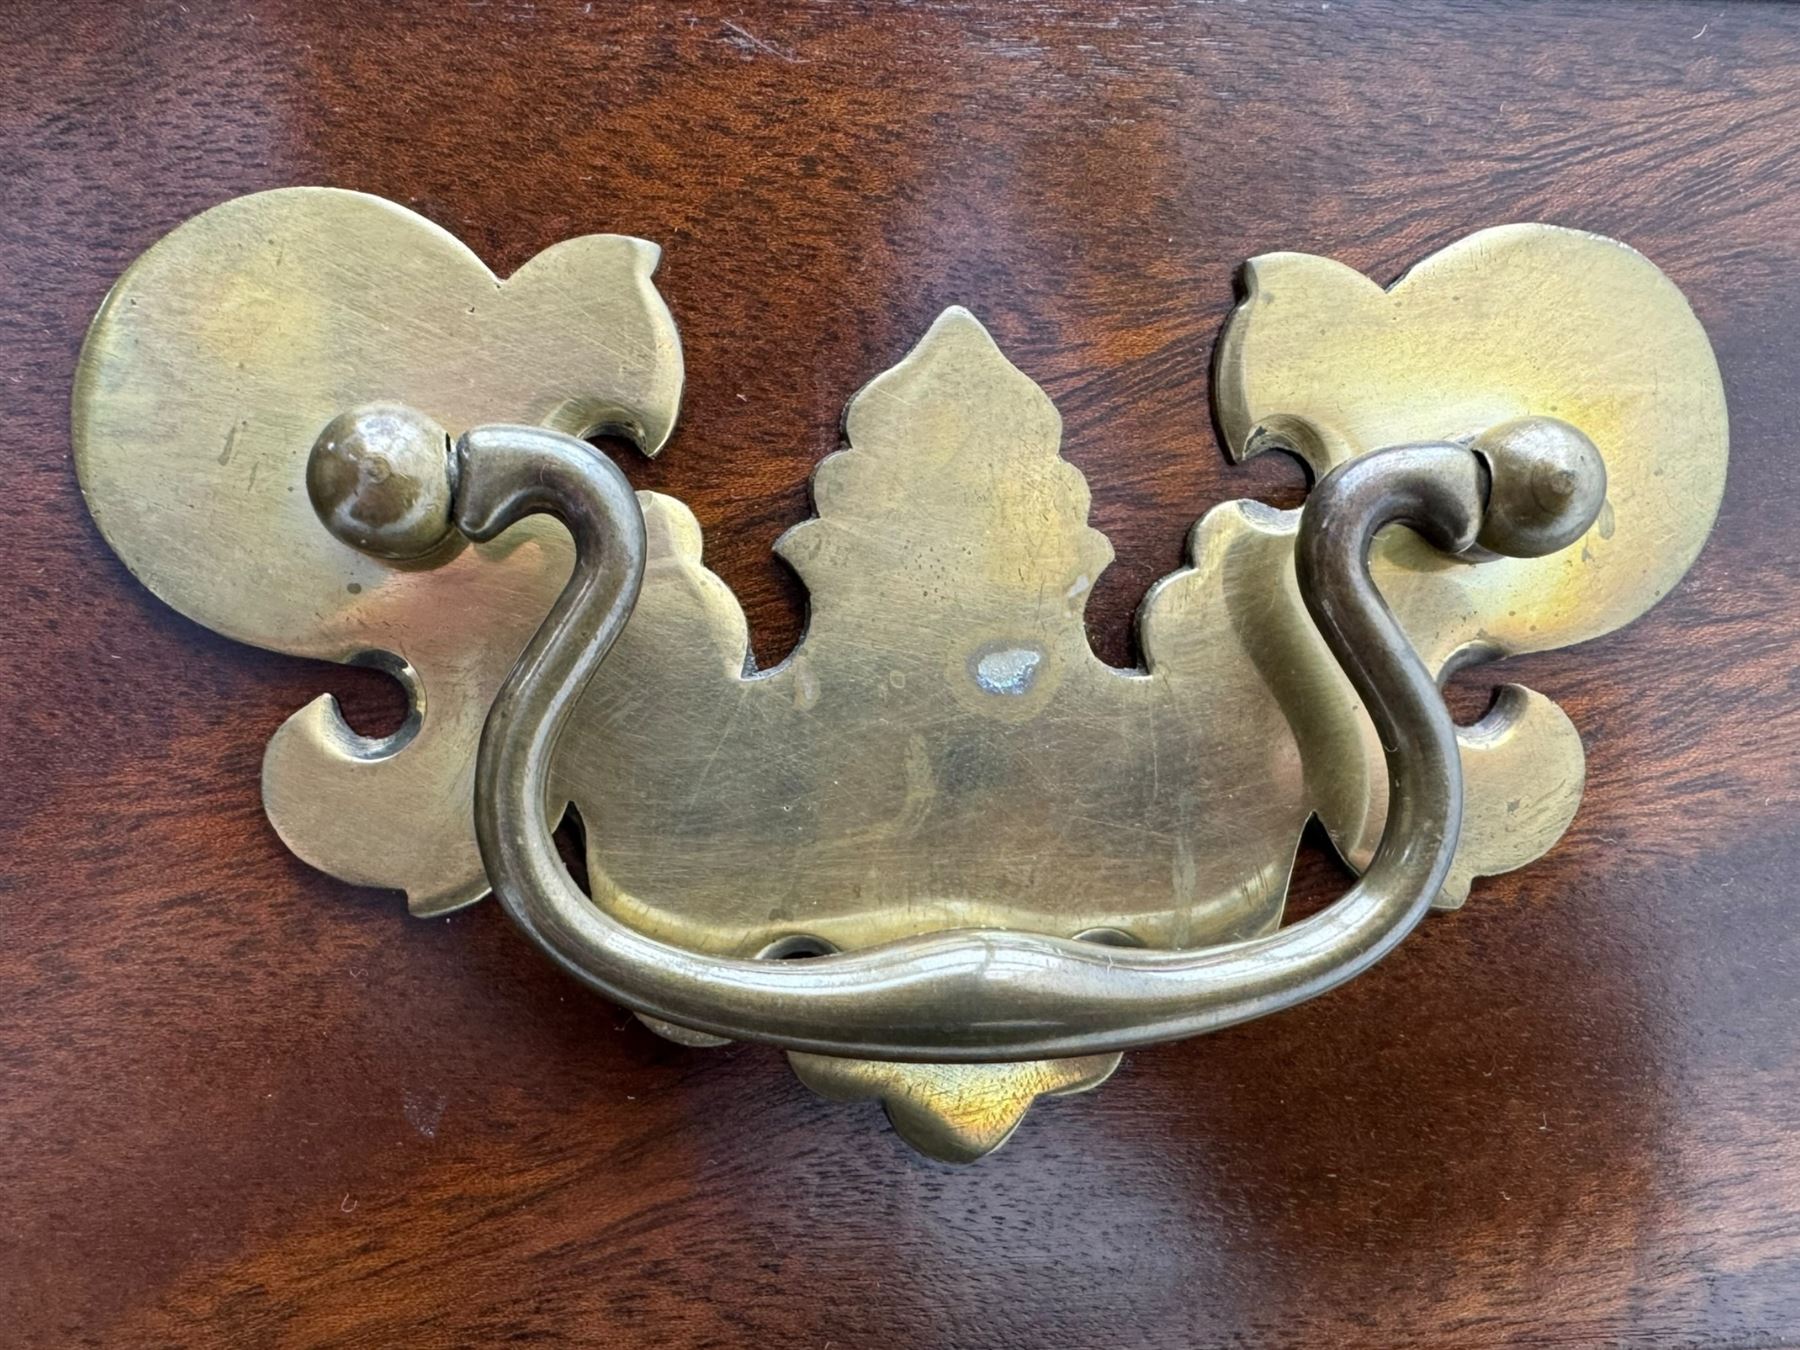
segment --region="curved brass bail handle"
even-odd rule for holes
[[[838,1056],[894,1060],[1011,1061],[1101,1053],[1207,1031],[1300,1003],[1360,973],[1392,949],[1426,913],[1451,864],[1461,821],[1461,772],[1453,725],[1435,684],[1372,583],[1367,558],[1378,529],[1402,521],[1450,553],[1475,546],[1523,554],[1559,549],[1584,533],[1604,494],[1604,471],[1585,437],[1549,419],[1521,419],[1467,446],[1439,443],[1386,448],[1342,465],[1315,486],[1301,518],[1296,559],[1300,590],[1319,630],[1368,710],[1384,747],[1391,791],[1386,828],[1369,868],[1345,896],[1320,914],[1268,935],[1200,951],[1121,948],[1010,930],[950,930],[800,962],[722,958],[677,947],[629,928],[588,900],[561,864],[545,814],[548,769],[561,725],[632,612],[645,568],[644,524],[632,488],[610,461],[583,442],[538,428],[484,427],[465,433],[454,449],[454,523],[470,538],[487,541],[527,514],[548,511],[571,529],[578,555],[570,581],[493,704],[482,735],[475,787],[478,844],[493,888],[517,924],[564,968],[604,995],[645,1014],[711,1034]],[[1553,457],[1575,446],[1577,467],[1544,462],[1545,428]]]

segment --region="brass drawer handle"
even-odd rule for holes
[[[1387,288],[1329,259],[1284,252],[1254,258],[1215,352],[1210,395],[1227,457],[1279,450],[1307,461],[1317,482],[1301,511],[1225,499],[1197,520],[1181,567],[1151,585],[1138,612],[1139,663],[1119,669],[1094,654],[1084,608],[1110,556],[1050,398],[964,309],[953,308],[846,406],[842,449],[816,467],[813,512],[776,542],[811,601],[805,638],[777,667],[756,669],[743,607],[703,561],[700,522],[674,497],[641,491],[580,438],[608,433],[654,456],[673,433],[685,373],[679,334],[654,284],[655,245],[607,234],[564,240],[501,280],[446,232],[394,204],[358,193],[295,187],[227,201],[169,233],[121,276],[96,316],[79,361],[72,406],[75,468],[101,534],[148,587],[189,617],[237,640],[298,656],[379,664],[404,684],[410,715],[387,737],[359,736],[325,695],[293,713],[270,739],[261,774],[267,816],[294,854],[340,879],[401,890],[415,915],[444,915],[490,891],[558,964],[691,1046],[741,1038],[783,1045],[802,1080],[829,1098],[879,1098],[907,1140],[937,1157],[970,1160],[1003,1142],[1035,1098],[1095,1087],[1127,1047],[1208,1030],[1301,1002],[1368,968],[1432,909],[1461,906],[1474,879],[1524,867],[1563,836],[1581,799],[1586,761],[1576,725],[1547,695],[1510,684],[1475,725],[1453,726],[1435,684],[1463,663],[1583,643],[1627,624],[1666,594],[1698,556],[1724,489],[1728,436],[1722,386],[1705,333],[1668,277],[1616,241],[1546,225],[1501,225],[1450,244]],[[1282,927],[1295,846],[1313,818],[1360,881],[1322,914]],[[564,871],[548,831],[568,805],[586,828],[587,894]]]
[[[441,540],[411,538],[415,502],[453,501],[446,522],[477,543],[494,539],[530,514],[552,514],[572,532],[576,554],[573,575],[496,698],[481,737],[476,779],[476,829],[488,878],[510,915],[541,949],[588,986],[644,1015],[694,1031],[832,1056],[883,1060],[1001,1062],[1103,1054],[1205,1032],[1296,1005],[1360,973],[1390,951],[1423,916],[1442,885],[1458,843],[1463,788],[1454,729],[1439,693],[1369,575],[1369,551],[1383,526],[1405,523],[1447,554],[1482,548],[1521,558],[1556,552],[1588,531],[1606,495],[1601,456],[1578,431],[1549,419],[1522,419],[1466,446],[1444,443],[1389,447],[1336,468],[1313,491],[1302,514],[1296,556],[1301,596],[1326,642],[1373,718],[1385,752],[1391,793],[1387,824],[1370,867],[1343,898],[1320,914],[1274,933],[1200,951],[1123,948],[1012,930],[967,930],[916,936],[802,962],[725,958],[685,949],[635,930],[596,907],[567,874],[544,814],[553,752],[571,712],[633,613],[645,571],[645,522],[632,486],[609,459],[578,439],[538,428],[494,425],[465,432],[440,468],[404,485],[403,551],[421,553]],[[326,521],[378,519],[397,485],[392,475],[359,472],[342,447],[381,443],[399,412],[383,409],[328,427],[318,452],[368,491],[367,500],[334,500]],[[353,527],[340,532],[356,547],[391,547]],[[421,419],[411,440],[427,445],[442,436]]]

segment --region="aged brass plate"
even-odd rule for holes
[[[1139,617],[1144,670],[1108,668],[1087,644],[1083,609],[1112,549],[1087,523],[1088,486],[1059,454],[1060,418],[968,312],[955,308],[848,405],[844,449],[818,468],[816,514],[779,541],[811,599],[805,639],[776,669],[753,670],[742,610],[703,562],[699,526],[674,498],[642,492],[649,561],[638,604],[555,749],[550,808],[572,803],[586,828],[593,902],[634,929],[699,952],[739,957],[858,947],[973,926],[1173,949],[1232,942],[1277,928],[1299,832],[1318,813],[1353,866],[1365,866],[1386,821],[1386,776],[1375,731],[1301,605],[1293,562],[1299,515],[1240,500],[1214,506],[1192,530],[1189,565],[1151,588]],[[476,744],[493,695],[570,572],[567,535],[538,517],[494,540],[399,563],[354,550],[325,530],[305,491],[307,455],[322,426],[354,406],[389,401],[424,410],[452,435],[485,422],[622,433],[653,454],[672,431],[683,373],[674,325],[651,283],[655,246],[603,235],[554,246],[503,282],[436,226],[377,198],[295,188],[228,202],[178,229],[139,260],[108,297],[83,350],[74,403],[76,466],[101,531],[145,584],[189,616],[237,639],[294,654],[384,663],[412,690],[413,717],[386,742],[356,737],[323,697],[277,731],[264,762],[269,815],[295,853],[342,878],[405,890],[414,913],[439,913],[486,891],[470,813]],[[1603,453],[1610,487],[1600,518],[1582,542],[1545,558],[1459,562],[1396,530],[1378,542],[1373,573],[1431,670],[1581,641],[1624,625],[1668,590],[1697,555],[1722,495],[1727,433],[1721,385],[1706,337],[1675,287],[1629,248],[1583,233],[1527,224],[1480,232],[1431,257],[1388,290],[1329,260],[1285,253],[1257,259],[1217,354],[1215,397],[1230,454],[1286,449],[1322,472],[1386,445],[1467,439],[1518,416],[1556,417],[1581,429]],[[1461,904],[1473,877],[1520,867],[1555,843],[1580,801],[1584,757],[1573,725],[1544,695],[1511,686],[1484,720],[1460,732],[1465,822],[1441,907]],[[969,1157],[1004,1140],[1034,1096],[1095,1086],[1117,1057],[995,1065],[897,1065],[796,1054],[796,1068],[827,1096],[882,1098],[906,1137],[939,1157]]]
[[[1245,294],[1218,346],[1214,398],[1228,451],[1238,459],[1274,448],[1300,455],[1317,474],[1380,446],[1436,438],[1465,438],[1516,416],[1552,416],[1581,428],[1606,458],[1609,491],[1600,518],[1579,545],[1540,559],[1496,559],[1475,567],[1444,559],[1401,531],[1387,540],[1375,574],[1427,663],[1437,667],[1571,645],[1614,631],[1656,603],[1690,567],[1710,530],[1722,497],[1727,461],[1727,418],[1722,385],[1708,339],[1681,292],[1643,256],[1617,241],[1574,230],[1522,223],[1480,231],[1427,258],[1387,290],[1333,260],[1286,252],[1258,257],[1245,266]],[[1564,832],[1580,799],[1585,763],[1578,733],[1553,701],[1511,685],[1486,720],[1462,734],[1466,814],[1458,861],[1442,903],[1460,905],[1472,877],[1510,870],[1541,856]],[[1342,733],[1347,724],[1290,693],[1315,806],[1347,860],[1365,864],[1385,819],[1385,774],[1365,721],[1360,752]]]
[[[93,322],[79,362],[73,400],[73,449],[83,492],[106,539],[148,588],[189,617],[230,637],[282,652],[337,661],[373,661],[395,671],[413,694],[414,714],[395,738],[374,742],[350,731],[327,696],[298,711],[274,736],[264,762],[264,797],[272,823],[299,857],[351,882],[405,890],[413,913],[436,914],[486,893],[471,825],[473,749],[493,694],[570,571],[567,535],[551,521],[534,521],[495,544],[465,549],[452,561],[387,562],[350,549],[321,528],[304,487],[306,456],[321,427],[344,408],[384,398],[429,408],[451,434],[487,421],[527,422],[578,434],[613,430],[654,454],[673,430],[683,380],[679,337],[650,279],[660,251],[642,240],[596,235],[552,246],[502,282],[450,234],[382,198],[324,188],[292,188],[233,199],[186,222],[147,251],[114,286]]]

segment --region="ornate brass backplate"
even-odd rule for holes
[[[340,878],[404,890],[414,913],[436,914],[484,895],[491,873],[521,924],[566,966],[687,1044],[717,1043],[722,1030],[786,1046],[802,1079],[828,1097],[881,1099],[907,1139],[934,1156],[966,1161],[1003,1142],[1035,1096],[1095,1087],[1143,1034],[1096,1018],[1067,1033],[1003,1031],[976,1006],[1005,975],[1008,932],[1045,940],[1019,957],[1150,970],[1204,949],[1277,960],[1288,875],[1301,830],[1314,814],[1376,893],[1398,732],[1384,738],[1370,701],[1331,605],[1380,602],[1329,582],[1331,549],[1360,553],[1430,679],[1461,663],[1576,643],[1620,627],[1663,596],[1698,555],[1724,487],[1727,421],[1711,347],[1680,294],[1647,260],[1612,240],[1538,224],[1486,229],[1431,257],[1388,290],[1329,260],[1290,253],[1257,258],[1217,352],[1214,398],[1231,455],[1287,449],[1329,479],[1340,516],[1359,508],[1352,464],[1386,477],[1363,544],[1332,544],[1328,521],[1239,500],[1212,507],[1192,530],[1188,566],[1153,586],[1138,617],[1145,668],[1119,671],[1093,656],[1082,615],[1112,549],[1087,523],[1088,486],[1059,453],[1059,415],[966,310],[947,310],[913,350],[850,400],[843,449],[815,473],[816,514],[778,542],[811,598],[805,639],[776,669],[754,670],[740,606],[703,563],[699,525],[677,500],[649,492],[619,503],[600,457],[524,432],[622,433],[653,454],[672,432],[683,372],[675,328],[651,282],[654,246],[603,235],[558,244],[502,282],[445,233],[389,202],[325,189],[290,189],[226,202],[166,236],[122,277],[93,323],[74,393],[75,450],[82,486],[103,533],[140,579],[186,615],[246,643],[396,670],[414,699],[407,725],[379,743],[355,735],[323,696],[276,732],[263,764],[268,814],[295,853]],[[1460,906],[1473,878],[1523,866],[1559,839],[1580,801],[1584,753],[1571,721],[1544,695],[1510,686],[1482,721],[1443,734],[1445,810],[1418,905]],[[954,999],[939,986],[869,1022],[918,1031],[829,1036],[617,978],[598,954],[630,932],[644,962],[700,961],[690,982],[749,987],[781,956],[839,952],[790,970],[793,1004],[941,934],[940,966],[984,941],[992,962]],[[586,828],[590,897],[562,934],[502,857],[570,804]],[[594,618],[554,715],[529,694],[557,673],[555,623],[519,658],[567,581],[566,621]],[[474,501],[488,492],[576,522],[582,553],[561,524],[535,514],[490,537]],[[508,737],[541,740],[540,782],[507,778]],[[502,799],[525,786],[551,809],[526,823]],[[1250,1002],[1227,1017],[1155,1025],[1196,1031],[1266,1009]],[[1555,517],[1561,535],[1528,540],[1531,523]],[[1411,926],[1397,900],[1385,945]]]

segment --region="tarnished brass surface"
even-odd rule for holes
[[[679,502],[644,493],[651,562],[641,609],[577,721],[560,790],[597,823],[592,869],[619,915],[710,951],[748,953],[799,930],[848,946],[955,922],[1014,923],[1065,932],[1116,926],[1153,945],[1231,939],[1277,923],[1294,841],[1315,809],[1354,864],[1366,864],[1385,811],[1385,780],[1370,729],[1301,612],[1289,561],[1296,516],[1242,501],[1218,505],[1194,531],[1192,568],[1158,584],[1141,614],[1150,676],[1104,669],[1085,647],[1080,608],[1111,550],[1085,523],[1085,486],[1055,455],[1056,413],[968,320],[953,313],[914,354],[858,398],[847,428],[856,450],[821,467],[818,519],[781,543],[813,592],[808,641],[782,668],[750,675],[742,612],[700,561],[699,529]],[[424,408],[453,433],[482,420],[622,428],[654,452],[672,427],[682,371],[673,325],[648,280],[654,246],[603,236],[558,244],[503,283],[439,229],[378,198],[293,188],[224,203],[171,234],[127,272],[94,322],[76,387],[74,440],[83,484],[107,538],[156,592],[218,631],[284,651],[385,665],[415,693],[415,716],[387,743],[354,736],[323,697],[277,732],[264,763],[270,817],[295,852],[342,878],[405,889],[415,913],[437,912],[483,893],[467,801],[480,719],[510,660],[568,572],[566,539],[541,520],[440,568],[363,556],[319,528],[303,485],[310,441],[329,418],[371,399]],[[1522,413],[1560,415],[1595,438],[1614,478],[1600,521],[1580,547],[1554,559],[1475,568],[1434,559],[1399,538],[1382,546],[1376,573],[1431,665],[1576,641],[1625,622],[1669,587],[1699,548],[1722,490],[1725,424],[1716,366],[1687,304],[1655,268],[1621,244],[1548,226],[1512,226],[1475,235],[1424,262],[1389,292],[1330,260],[1282,253],[1259,259],[1219,351],[1216,398],[1232,453],[1289,447],[1321,469],[1380,444],[1474,433]],[[1555,842],[1578,804],[1584,764],[1574,727],[1543,695],[1510,688],[1484,722],[1460,733],[1468,785],[1464,842],[1440,903],[1459,904],[1473,875],[1520,866]],[[746,871],[774,901],[756,914],[735,899]],[[1099,784],[1087,765],[1150,766]]]
[[[1216,1029],[1313,998],[1366,969],[1394,947],[1429,907],[1451,864],[1463,807],[1453,726],[1437,690],[1371,582],[1366,563],[1378,529],[1403,521],[1444,551],[1461,552],[1475,545],[1490,471],[1466,446],[1431,444],[1388,448],[1344,465],[1319,484],[1301,515],[1294,556],[1303,601],[1331,655],[1367,704],[1381,739],[1392,786],[1392,810],[1368,870],[1343,899],[1321,914],[1276,932],[1200,949],[1127,947],[1003,927],[934,930],[802,961],[716,956],[662,939],[615,918],[580,891],[560,860],[545,810],[553,753],[588,684],[614,647],[637,601],[645,569],[645,532],[638,504],[619,468],[583,442],[538,428],[485,426],[463,434],[452,455],[456,526],[474,541],[490,540],[530,514],[553,513],[574,537],[577,558],[570,580],[495,700],[482,733],[476,780],[476,825],[484,866],[509,914],[546,953],[592,988],[644,1014],[709,1034],[769,1042],[789,1049],[883,1060],[997,1062],[1096,1054]],[[1518,471],[1499,459],[1492,474]]]
[[[1379,446],[1437,438],[1467,438],[1519,416],[1554,417],[1581,429],[1607,464],[1607,497],[1594,526],[1576,546],[1542,559],[1506,559],[1475,567],[1443,559],[1402,533],[1383,541],[1374,565],[1378,582],[1430,668],[1570,645],[1616,630],[1661,599],[1690,566],[1709,532],[1724,489],[1728,417],[1710,342],[1678,289],[1639,253],[1609,238],[1544,225],[1520,224],[1479,231],[1420,262],[1388,290],[1333,260],[1294,253],[1267,254],[1246,264],[1244,296],[1217,348],[1213,397],[1228,451],[1238,459],[1274,448],[1298,454],[1319,474]],[[1462,904],[1472,877],[1520,867],[1549,849],[1573,818],[1585,777],[1579,734],[1553,701],[1512,685],[1481,724],[1461,731],[1466,799],[1464,838],[1442,904]],[[1381,829],[1386,795],[1378,747],[1365,720],[1346,721],[1332,709],[1348,692],[1326,670],[1321,685],[1296,690],[1272,680],[1300,726],[1309,798],[1350,863],[1364,866]]]
[[[822,463],[813,482],[819,517],[794,527],[776,546],[808,586],[810,613],[802,644],[778,669],[750,672],[747,628],[734,596],[700,564],[701,534],[687,510],[671,498],[643,495],[650,562],[637,610],[566,730],[553,778],[587,825],[590,881],[599,904],[642,931],[711,953],[753,955],[779,939],[805,934],[841,949],[957,926],[1013,927],[1068,936],[1104,926],[1153,947],[1191,946],[1268,932],[1278,922],[1291,860],[1310,809],[1298,750],[1255,654],[1268,637],[1265,598],[1236,602],[1241,573],[1279,585],[1289,562],[1292,523],[1244,502],[1217,509],[1198,533],[1196,567],[1161,582],[1145,604],[1141,630],[1150,673],[1111,669],[1092,654],[1083,623],[1084,604],[1112,549],[1087,523],[1088,488],[1059,453],[1060,419],[1045,394],[1007,361],[972,315],[951,309],[900,364],[862,389],[845,415],[848,450]],[[1290,584],[1291,624],[1311,632]]]
[[[153,246],[118,281],[95,318],[81,355],[73,401],[73,447],[82,489],[106,539],[149,588],[189,617],[233,638],[284,652],[339,661],[369,660],[396,672],[414,697],[414,716],[388,741],[353,734],[327,695],[298,712],[276,733],[265,756],[263,790],[270,818],[290,847],[309,862],[353,882],[404,889],[414,913],[437,913],[485,894],[471,823],[474,746],[493,693],[569,573],[568,538],[553,522],[536,521],[494,543],[402,563],[359,552],[322,529],[308,494],[305,466],[314,438],[334,416],[368,402],[392,399],[427,409],[453,435],[484,421],[534,422],[579,435],[608,428],[655,454],[674,427],[683,376],[676,328],[650,280],[659,249],[638,239],[593,235],[552,246],[502,282],[449,233],[375,196],[299,187],[233,199],[194,218]]]
[[[812,599],[806,639],[778,669],[752,671],[742,611],[702,562],[699,526],[673,498],[642,493],[642,594],[591,685],[571,691],[566,736],[544,760],[552,812],[572,801],[586,823],[593,894],[579,922],[614,920],[650,946],[743,963],[757,985],[790,963],[744,960],[799,940],[855,954],[964,927],[1043,936],[1031,953],[1149,970],[1189,948],[1272,939],[1299,830],[1315,811],[1354,866],[1368,867],[1389,811],[1380,737],[1303,605],[1294,559],[1301,514],[1236,500],[1208,510],[1190,539],[1191,565],[1153,587],[1139,615],[1146,670],[1111,670],[1088,649],[1081,610],[1112,550],[1086,523],[1087,486],[1057,454],[1058,415],[965,311],[949,310],[903,362],[865,387],[846,413],[847,449],[816,474],[817,514],[780,541]],[[307,457],[325,424],[371,402],[421,409],[452,437],[486,422],[623,433],[654,454],[672,429],[681,382],[680,344],[650,278],[655,246],[601,235],[554,246],[503,283],[442,230],[379,198],[294,188],[228,202],[179,228],[137,262],[108,297],[83,351],[74,404],[76,464],[99,526],[135,573],[181,611],[230,636],[287,652],[385,665],[412,691],[413,715],[385,742],[355,736],[323,697],[281,727],[264,758],[269,816],[297,854],[347,880],[404,888],[415,913],[441,912],[485,892],[471,813],[476,740],[494,691],[570,573],[569,536],[540,515],[472,547],[444,529],[444,496],[394,494],[437,441],[369,437]],[[1286,448],[1323,473],[1391,444],[1559,433],[1554,418],[1591,438],[1611,477],[1593,529],[1544,559],[1449,560],[1403,530],[1377,540],[1370,568],[1428,669],[1580,641],[1624,624],[1666,592],[1698,553],[1722,492],[1726,450],[1723,396],[1706,337],[1674,286],[1631,249],[1581,232],[1528,225],[1483,231],[1429,258],[1388,291],[1329,260],[1285,253],[1257,259],[1217,355],[1214,398],[1232,455]],[[1549,698],[1511,685],[1479,725],[1459,730],[1462,833],[1436,903],[1461,904],[1472,877],[1523,865],[1559,838],[1579,802],[1584,764],[1576,729]],[[1067,1065],[823,1063],[796,1053],[823,1091],[884,1099],[916,1143],[945,1157],[1003,1137],[1033,1095],[1099,1081]],[[1072,1055],[1130,1042],[1043,1030],[1074,1015],[1058,1006],[1035,1032],[923,1028],[949,1058]],[[826,1039],[780,1030],[766,1038],[813,1051],[931,1058],[913,1028],[841,1022]],[[692,1043],[768,1030],[614,990],[663,1031]],[[1516,484],[1489,504],[1490,525],[1542,496]],[[1109,955],[1069,938],[1097,929],[1128,945]]]
[[[651,937],[597,909],[562,867],[545,812],[551,757],[584,691],[623,633],[644,582],[646,541],[642,513],[617,467],[578,441],[537,429],[493,427],[464,434],[445,471],[456,486],[455,524],[475,540],[491,539],[532,513],[553,513],[573,531],[578,556],[570,582],[497,697],[481,739],[475,816],[484,863],[508,912],[545,952],[582,980],[659,1025],[788,1045],[802,1076],[835,1095],[881,1097],[905,1135],[936,1156],[965,1161],[1002,1143],[1044,1084],[1072,1090],[1110,1070],[1107,1056],[1134,1044],[1216,1028],[1310,999],[1373,964],[1405,935],[1437,895],[1455,850],[1463,801],[1454,731],[1427,674],[1373,586],[1367,563],[1379,529],[1404,522],[1440,549],[1540,556],[1566,547],[1588,529],[1604,497],[1603,465],[1578,430],[1523,420],[1482,436],[1478,452],[1446,443],[1396,447],[1346,463],[1321,482],[1301,516],[1294,559],[1304,605],[1335,660],[1371,711],[1393,786],[1389,817],[1366,875],[1329,911],[1280,932],[1201,950],[1096,950],[1097,943],[1003,929],[964,929],[796,962],[712,957]],[[1007,1062],[1029,1054],[1053,1057],[1050,1063]],[[977,1063],[931,1064],[937,1054]]]
[[[557,780],[588,822],[595,898],[631,924],[703,950],[747,954],[799,932],[844,948],[958,923],[1071,933],[1110,926],[1154,947],[1233,939],[1277,923],[1298,829],[1317,810],[1354,864],[1365,866],[1387,811],[1378,741],[1301,607],[1290,559],[1298,515],[1237,501],[1210,510],[1194,532],[1191,567],[1154,587],[1139,617],[1148,673],[1112,671],[1094,659],[1081,626],[1082,601],[1111,551],[1086,525],[1086,491],[1056,452],[1059,422],[1043,393],[1007,362],[966,313],[951,310],[901,364],[863,389],[845,416],[850,450],[822,464],[814,482],[819,518],[794,528],[778,546],[807,582],[812,612],[804,643],[779,669],[748,674],[748,635],[734,598],[700,563],[700,533],[684,507],[646,496],[650,565],[638,611],[571,725]],[[1524,415],[1562,417],[1594,438],[1614,477],[1594,530],[1556,557],[1475,565],[1442,559],[1401,533],[1382,543],[1375,573],[1432,667],[1578,640],[1627,621],[1674,583],[1704,538],[1722,490],[1726,420],[1711,348],[1679,293],[1644,258],[1609,240],[1540,225],[1483,232],[1424,263],[1391,293],[1329,261],[1285,254],[1251,264],[1251,291],[1221,345],[1218,381],[1234,446],[1307,450],[1320,472],[1382,443],[1476,434]],[[1467,780],[1465,838],[1439,904],[1460,905],[1474,876],[1524,865],[1561,837],[1579,801],[1585,766],[1576,730],[1549,698],[1512,685],[1479,724],[1458,732]]]

